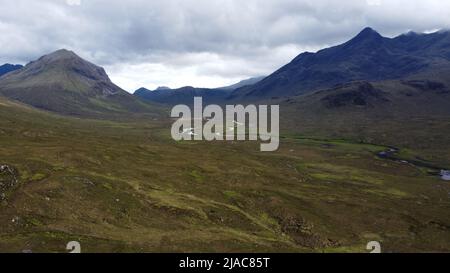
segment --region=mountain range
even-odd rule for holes
[[[264,79],[264,76],[260,77],[255,77],[244,80],[232,85],[213,89],[209,88],[197,88],[189,86],[173,89],[166,87],[160,87],[153,91],[145,88],[141,88],[135,91],[134,95],[144,100],[167,104],[191,104],[193,101],[193,97],[201,96],[206,103],[212,103],[226,100],[229,96],[231,92],[239,88],[252,85]]]
[[[449,183],[441,179],[441,170],[450,170],[450,76],[448,32],[421,34],[411,33],[387,39],[371,29],[366,29],[348,43],[314,53],[304,53],[282,68],[262,80],[222,89],[182,88],[175,90],[165,87],[152,91],[142,89],[131,95],[110,81],[104,69],[81,58],[71,51],[58,50],[0,77],[0,207],[0,252],[36,253],[63,252],[67,243],[75,239],[82,244],[83,252],[103,253],[116,252],[278,252],[289,253],[312,252],[366,252],[367,241],[382,241],[383,252],[450,252]],[[173,120],[168,115],[172,104],[189,103],[200,94],[206,103],[231,104],[280,104],[280,148],[275,152],[259,153],[259,143],[251,141],[174,141],[169,133]]]
[[[376,109],[394,99],[385,94],[403,93],[412,95],[396,97],[396,105],[407,104],[416,93],[412,89],[421,91],[420,95],[427,101],[442,100],[437,94],[446,94],[449,85],[450,57],[450,32],[444,31],[428,34],[420,34],[411,32],[392,38],[385,38],[371,28],[366,28],[346,43],[312,53],[303,53],[299,55],[288,64],[266,77],[252,78],[231,86],[214,89],[187,87],[173,89],[162,87],[152,91],[142,88],[131,95],[110,81],[104,69],[81,58],[71,51],[59,50],[31,62],[24,67],[7,65],[2,66],[3,71],[10,71],[0,78],[0,95],[41,109],[69,115],[92,115],[118,113],[140,113],[153,112],[157,105],[191,104],[194,96],[202,96],[205,103],[235,103],[274,100],[283,104],[289,101],[287,108],[292,110],[297,102],[306,105],[321,105],[324,112],[339,108],[351,106]],[[305,96],[319,92],[327,96]],[[433,113],[441,109],[428,109]]]
[[[306,52],[299,55],[287,64],[267,77],[254,78],[228,88],[212,89],[186,87],[174,90],[165,89],[152,91],[142,88],[135,92],[135,96],[146,100],[170,105],[174,104],[191,102],[194,96],[202,96],[205,101],[212,103],[223,103],[254,102],[273,99],[287,98],[315,92],[319,90],[336,88],[343,84],[360,81],[374,82],[388,80],[405,80],[418,78],[422,81],[432,76],[436,82],[441,79],[445,82],[446,74],[440,72],[447,70],[450,66],[450,31],[440,31],[428,34],[422,34],[411,32],[392,38],[384,37],[371,28],[365,28],[357,35],[346,43],[321,50],[315,53]]]
[[[0,77],[8,73],[22,68],[24,66],[20,65],[5,64],[0,66]]]
[[[255,99],[293,96],[302,94],[344,83],[361,80],[374,81],[394,79],[398,79],[427,71],[439,70],[450,65],[450,31],[441,31],[429,34],[420,34],[412,32],[393,38],[387,38],[370,28],[365,28],[355,37],[344,44],[321,50],[316,53],[305,52],[299,55],[289,63],[261,81],[251,86],[243,87],[234,91],[232,95],[234,99]]]
[[[220,101],[224,101],[231,94],[231,90],[219,89],[197,88],[189,86],[178,88],[178,89],[159,88],[156,90],[152,91],[145,88],[140,88],[134,92],[134,96],[146,101],[154,102],[168,105],[185,104],[189,105],[193,103],[193,97],[202,97],[205,103],[214,103]]]

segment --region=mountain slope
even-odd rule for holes
[[[23,66],[21,65],[3,64],[5,65],[0,66],[0,77],[10,72],[23,68]]]
[[[217,89],[228,90],[232,91],[242,87],[249,86],[253,85],[259,82],[265,78],[265,76],[260,76],[262,77],[255,77],[243,80],[235,84],[231,84],[233,85],[217,88]]]
[[[275,103],[281,104],[280,127],[283,131],[292,132],[302,135],[336,139],[350,139],[356,142],[373,143],[410,149],[422,152],[422,157],[438,162],[442,166],[449,166],[450,162],[450,106],[450,76],[450,69],[443,69],[439,73],[433,74],[424,73],[401,79],[370,82],[366,81],[357,81],[339,85],[334,87],[279,100]]]
[[[440,32],[429,34],[421,34],[409,33],[392,39],[383,37],[371,28],[366,28],[351,40],[341,45],[321,50],[316,53],[302,53],[291,62],[260,82],[252,86],[240,88],[233,93],[231,97],[235,99],[255,99],[293,96],[323,88],[327,88],[335,85],[357,80],[365,80],[372,81],[379,80],[396,79],[444,66],[450,66],[450,32]]]
[[[24,68],[7,74],[0,78],[0,94],[12,99],[43,109],[64,114],[77,115],[96,114],[120,112],[143,112],[149,110],[149,106],[141,102],[125,91],[111,82],[104,69],[84,60],[71,51],[65,50],[58,50],[26,65]]]

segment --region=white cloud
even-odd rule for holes
[[[382,1],[380,0],[366,0],[368,5],[371,6],[380,6],[382,3]]]
[[[66,3],[71,6],[77,6],[81,5],[81,0],[66,0]]]

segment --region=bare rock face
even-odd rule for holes
[[[378,102],[385,102],[389,100],[385,97],[382,91],[377,89],[371,84],[367,82],[358,82],[349,84],[341,85],[335,88],[333,93],[323,98],[322,100],[327,108],[334,108],[346,106],[353,106],[370,107],[373,103]]]
[[[331,239],[325,238],[314,232],[314,224],[308,221],[301,217],[297,217],[290,215],[284,215],[278,217],[278,221],[280,226],[283,233],[288,235],[299,245],[313,249],[317,248],[321,248],[333,246],[339,246],[339,242]]]
[[[410,80],[408,81],[403,81],[402,84],[415,88],[421,91],[427,92],[428,91],[432,91],[440,93],[448,93],[449,91],[445,84],[441,82],[434,81],[428,80]]]

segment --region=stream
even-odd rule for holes
[[[406,164],[408,164],[412,165],[416,167],[424,167],[430,170],[427,172],[432,175],[439,176],[440,176],[442,180],[449,181],[450,181],[450,171],[443,168],[424,161],[418,159],[416,160],[405,160],[398,157],[397,156],[398,152],[399,154],[400,149],[393,147],[389,147],[387,150],[377,153],[378,158],[386,159]]]
[[[398,156],[400,149],[395,147],[389,146],[383,146],[386,150],[376,153],[377,157],[382,159],[389,160],[405,164],[408,164],[417,168],[421,168],[420,167],[428,169],[428,174],[435,176],[439,176],[442,180],[446,181],[450,181],[450,170],[447,170],[448,166],[447,167],[438,166],[419,157],[416,157],[416,159],[403,159]],[[296,137],[295,139],[309,140],[323,142],[330,142],[327,140],[318,138],[304,137]],[[283,139],[288,137],[280,137]],[[374,145],[381,146],[376,144],[371,144]],[[326,145],[332,145],[330,144],[323,144]]]

